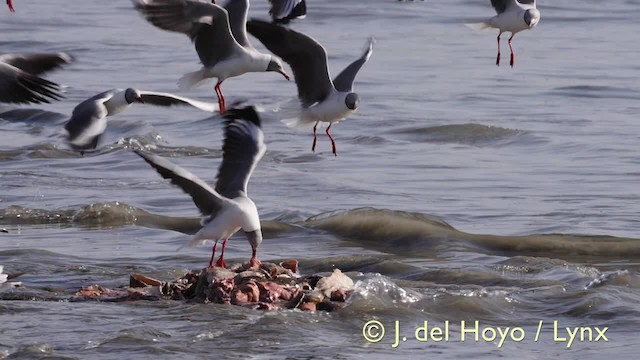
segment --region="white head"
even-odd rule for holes
[[[525,11],[524,15],[524,19],[525,23],[530,27],[528,28],[534,28],[532,27],[536,26],[540,19],[540,14],[539,10],[535,9],[529,9]]]
[[[253,250],[257,250],[262,241],[262,232],[260,228],[254,231],[245,231],[245,235],[247,236],[248,241],[250,244]]]
[[[345,104],[348,109],[352,110],[356,110],[359,104],[359,96],[355,93],[351,92],[353,93],[346,94],[348,95],[345,98]]]
[[[284,70],[283,65],[279,58],[271,57],[270,58],[266,71],[272,71],[277,72],[281,74],[288,80],[290,80],[290,78],[286,72]]]
[[[144,103],[138,90],[131,88],[127,88],[125,91],[125,99],[128,104],[132,104],[134,102]]]

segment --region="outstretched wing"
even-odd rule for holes
[[[63,98],[62,91],[60,85],[32,74],[26,72],[12,65],[0,62],[0,102],[15,103],[48,103],[52,100],[58,100]]]
[[[343,70],[333,81],[335,87],[338,91],[347,92],[352,92],[354,80],[357,74],[361,68],[369,59],[372,53],[374,40],[373,38],[370,38],[366,49],[363,55],[357,60],[352,63]]]
[[[266,147],[263,140],[264,136],[258,114],[252,106],[240,109],[231,109],[226,111],[224,115],[227,120],[223,150],[223,160],[219,168],[216,186],[216,191],[226,198],[232,199],[247,194],[248,182],[256,166],[266,151]]]
[[[141,98],[145,104],[150,104],[160,106],[192,106],[201,110],[209,112],[214,112],[219,110],[218,104],[204,102],[168,93],[145,91],[139,91]]]
[[[165,30],[183,33],[189,36],[195,44],[195,48],[202,63],[206,66],[214,66],[219,59],[227,57],[240,46],[232,36],[229,24],[229,18],[226,10],[214,4],[190,0],[132,0],[136,9],[151,23],[155,26]]]
[[[27,73],[34,75],[40,75],[48,71],[56,69],[63,65],[71,63],[73,61],[73,57],[66,53],[36,53],[14,54],[6,54],[0,56],[0,61],[18,68]]]
[[[160,174],[163,178],[171,180],[171,183],[181,188],[186,193],[192,197],[193,201],[203,215],[214,215],[224,206],[224,201],[210,186],[190,172],[172,163],[167,160],[155,155],[146,153],[136,150],[135,152],[140,156]]]
[[[325,99],[333,90],[333,84],[329,75],[326,51],[320,43],[308,36],[280,25],[258,20],[250,20],[247,24],[247,31],[264,43],[265,47],[288,63],[292,69],[298,90],[298,96],[305,108]]]
[[[306,17],[306,4],[305,0],[269,0],[271,7],[268,13],[271,15],[273,23],[278,23],[287,24],[292,20],[297,18],[300,19]]]
[[[249,6],[249,0],[229,0],[224,7],[227,11],[229,19],[230,29],[233,36],[240,45],[244,47],[251,47],[248,38],[246,30],[246,25]]]
[[[497,14],[500,14],[506,11],[510,4],[512,4],[517,0],[491,0],[491,4],[495,10]]]

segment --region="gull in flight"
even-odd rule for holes
[[[147,91],[128,88],[126,89],[112,89],[96,95],[82,102],[76,106],[69,121],[63,126],[68,134],[67,140],[73,149],[82,152],[95,149],[100,139],[107,127],[107,117],[115,115],[128,109],[134,102],[162,106],[191,106],[207,112],[213,112],[218,110],[218,105],[207,103],[167,93]]]
[[[296,111],[296,115],[291,119],[285,119],[285,123],[291,127],[304,127],[313,125],[314,140],[312,146],[314,152],[317,140],[316,132],[318,125],[322,122],[329,122],[326,132],[331,141],[333,154],[337,155],[336,143],[330,133],[331,125],[349,117],[357,109],[360,100],[358,94],[353,91],[353,84],[356,76],[360,69],[369,59],[373,50],[373,38],[370,38],[362,56],[346,67],[338,76],[331,80],[327,63],[327,53],[323,46],[315,40],[308,36],[280,25],[258,20],[252,20],[247,23],[247,30],[264,44],[266,48],[281,58],[291,66],[294,76],[298,91],[298,99],[301,106]]]
[[[215,89],[221,113],[225,113],[225,100],[220,87],[225,79],[241,75],[248,72],[261,72],[272,71],[280,73],[289,81],[289,76],[285,73],[280,60],[269,55],[260,53],[249,43],[246,33],[246,22],[249,5],[249,0],[230,0],[224,8],[217,5],[190,0],[133,0],[136,9],[141,12],[148,21],[155,26],[165,30],[183,33],[189,36],[195,46],[196,51],[203,66],[200,70],[186,74],[177,81],[181,89],[187,89],[197,85],[209,78],[217,78]]]
[[[491,3],[497,13],[497,15],[485,21],[479,23],[467,24],[471,27],[476,29],[497,28],[499,31],[497,38],[498,49],[496,65],[500,65],[500,38],[502,33],[510,31],[511,35],[508,42],[511,53],[510,62],[511,67],[514,67],[515,57],[512,46],[512,40],[516,33],[533,28],[540,22],[540,12],[536,9],[536,0],[491,0]]]

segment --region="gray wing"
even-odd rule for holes
[[[229,0],[224,7],[227,11],[229,19],[230,28],[233,36],[240,45],[246,48],[251,46],[248,39],[246,29],[247,16],[249,8],[249,0]]]
[[[34,75],[40,75],[46,72],[60,67],[63,65],[71,63],[74,59],[69,54],[63,53],[27,53],[23,54],[7,54],[0,56],[0,61],[8,64],[20,69],[25,72]]]
[[[304,18],[306,15],[306,4],[305,0],[269,0],[271,7],[269,11],[273,22],[286,24],[291,20],[298,18]]]
[[[247,31],[260,40],[266,48],[281,58],[291,66],[298,90],[298,95],[304,107],[308,107],[317,102],[324,100],[333,90],[333,86],[327,65],[327,53],[321,44],[306,35],[280,25],[258,20],[250,20],[247,24]]]
[[[171,183],[179,187],[192,198],[193,202],[200,211],[202,215],[215,215],[224,205],[224,201],[210,186],[190,172],[172,163],[167,160],[152,154],[144,153],[135,149],[136,154],[140,156],[160,174],[163,178],[171,180]]]
[[[498,14],[500,14],[504,12],[515,0],[491,0],[491,4],[497,13]]]
[[[372,53],[374,40],[373,38],[370,38],[366,49],[363,55],[357,60],[352,63],[343,70],[333,81],[335,87],[338,91],[347,92],[352,92],[354,80],[358,72],[361,68],[369,59]]]
[[[78,104],[74,109],[71,117],[64,127],[68,134],[68,141],[72,148],[82,151],[96,148],[99,140],[106,129],[107,121],[106,119],[108,112],[103,103],[112,97],[115,91],[109,90],[94,96]]]
[[[210,67],[214,66],[219,60],[227,57],[241,47],[232,36],[227,11],[217,5],[188,0],[132,0],[136,9],[151,23],[155,26],[165,30],[183,33],[189,36],[194,43],[199,57],[203,65]]]
[[[218,104],[202,102],[197,100],[179,96],[173,94],[167,93],[147,91],[139,91],[141,97],[145,104],[150,104],[160,106],[191,106],[207,112],[214,112],[219,110]]]
[[[247,194],[248,181],[254,169],[266,151],[266,147],[263,142],[264,136],[257,113],[253,107],[248,107],[241,109],[231,109],[226,111],[224,115],[227,120],[223,150],[223,160],[220,166],[215,190],[225,197],[232,199]]]
[[[52,100],[58,100],[63,98],[61,86],[56,83],[50,81],[28,73],[12,65],[0,62],[0,102],[15,103],[48,103]]]

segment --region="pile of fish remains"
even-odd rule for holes
[[[228,268],[215,267],[205,268],[197,272],[190,272],[177,279],[165,282],[137,273],[131,274],[129,288],[110,289],[97,285],[88,286],[75,293],[75,300],[123,301],[168,299],[192,302],[229,304],[263,310],[294,309],[309,311],[332,311],[344,307],[346,300],[354,288],[353,280],[336,268],[329,276],[314,275],[302,276],[298,275],[298,261],[293,259],[284,261],[279,264],[263,262],[258,269],[249,269],[248,265],[236,264]]]

